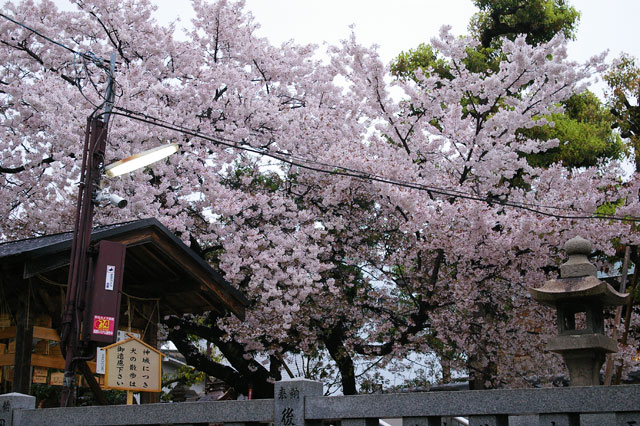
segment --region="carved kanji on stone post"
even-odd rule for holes
[[[603,310],[605,306],[626,304],[628,295],[617,292],[608,284],[597,278],[595,266],[589,262],[587,256],[592,252],[592,244],[588,241],[578,236],[566,242],[564,247],[569,259],[560,267],[561,279],[547,281],[542,288],[528,290],[537,302],[557,308],[558,336],[549,340],[547,350],[561,354],[569,370],[571,386],[587,386],[600,385],[599,372],[608,352],[617,352],[617,343],[605,335]]]

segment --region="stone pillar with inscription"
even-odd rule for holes
[[[547,347],[548,350],[561,354],[569,370],[571,386],[592,386],[600,384],[599,373],[607,353],[617,352],[617,342],[606,336],[604,332],[604,307],[625,304],[629,296],[616,291],[607,283],[598,279],[596,268],[587,258],[593,249],[590,242],[578,236],[567,241],[564,248],[568,256],[568,261],[560,266],[560,279],[547,281],[542,288],[529,288],[531,295],[536,301],[557,308],[558,336],[550,340]]]
[[[275,382],[274,401],[274,426],[302,426],[315,424],[315,422],[305,421],[304,415],[305,401],[306,396],[323,396],[323,385],[319,382],[303,379],[294,379],[296,380],[281,381]]]
[[[36,397],[19,393],[8,393],[6,394],[0,395],[0,426],[23,426],[14,421],[14,411],[30,409],[35,409],[35,405]]]

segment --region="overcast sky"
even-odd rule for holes
[[[354,24],[357,40],[366,45],[376,44],[384,61],[389,62],[400,52],[413,48],[437,35],[440,27],[445,24],[453,26],[453,33],[457,35],[465,34],[469,19],[476,10],[471,0],[325,0],[321,1],[303,0],[246,0],[246,9],[252,12],[261,27],[258,33],[277,45],[292,38],[299,43],[334,44],[350,35],[350,24]],[[583,61],[593,55],[609,49],[609,60],[624,51],[640,59],[640,44],[637,36],[640,13],[640,0],[574,0],[570,2],[582,13],[576,41],[570,42],[570,54],[572,59]],[[180,26],[187,26],[194,14],[189,0],[153,0],[158,6],[157,17],[161,23],[167,23],[179,16],[181,20]],[[53,0],[68,9],[69,0]]]
[[[439,28],[445,24],[452,25],[454,34],[464,34],[471,15],[477,10],[471,0],[329,0],[318,1],[286,0],[246,0],[246,9],[252,12],[261,26],[260,33],[276,44],[291,39],[301,43],[321,43],[325,41],[334,44],[349,35],[349,25],[354,24],[357,37],[364,45],[376,44],[380,46],[379,52],[385,61],[390,61],[401,51],[412,48],[438,34]],[[584,60],[596,53],[609,49],[612,57],[624,51],[640,58],[640,44],[638,40],[638,19],[640,15],[640,0],[572,0],[572,4],[582,13],[576,41],[571,43],[570,50],[572,57],[577,60]],[[167,23],[178,14],[182,17],[184,25],[193,15],[189,0],[157,0],[159,20]]]

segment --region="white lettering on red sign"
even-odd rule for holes
[[[115,317],[109,317],[105,316],[95,315],[93,322],[93,334],[98,334],[110,336],[114,336],[115,321]]]

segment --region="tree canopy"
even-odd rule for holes
[[[613,66],[605,76],[605,80],[609,86],[609,90],[607,94],[607,101],[616,120],[614,127],[619,128],[621,136],[630,140],[634,151],[635,157],[636,172],[640,171],[640,67],[635,63],[636,59],[623,53]]]
[[[567,38],[573,38],[580,14],[564,0],[554,1],[550,0],[530,1],[508,0],[475,0],[480,10],[472,19],[469,25],[470,32],[480,43],[467,48],[463,61],[468,69],[478,72],[496,72],[504,59],[501,48],[502,38],[513,40],[518,34],[524,34],[529,45],[547,42],[560,32]],[[550,123],[519,131],[539,139],[549,140],[558,139],[559,145],[555,148],[525,156],[533,165],[546,167],[559,161],[568,168],[591,166],[610,159],[621,160],[627,153],[627,147],[620,138],[619,133],[612,130],[616,120],[614,116],[598,97],[589,92],[575,95],[559,104],[564,110],[545,117]],[[433,46],[423,43],[416,48],[400,53],[391,66],[392,73],[398,78],[415,78],[415,71],[419,69],[424,73],[428,68],[445,77],[451,76],[450,71]]]
[[[505,37],[512,40],[520,34],[525,34],[527,43],[536,44],[549,41],[557,34],[561,32],[568,38],[573,38],[580,14],[567,0],[474,0],[474,4],[481,10],[473,16],[469,28],[472,35],[480,40],[482,47],[487,48],[500,44],[499,37]]]
[[[111,191],[129,198],[127,209],[99,208],[96,219],[101,224],[154,215],[195,249],[251,300],[244,323],[229,315],[166,318],[168,336],[192,364],[245,393],[252,385],[255,398],[273,396],[273,381],[282,377],[281,366],[294,354],[314,359],[328,367],[315,370],[329,385],[335,377],[343,393],[354,394],[376,371],[357,366],[363,364],[380,368],[400,368],[412,354],[433,355],[469,372],[475,387],[513,386],[543,381],[563,371],[558,357],[543,350],[547,337],[555,333],[553,313],[532,303],[526,290],[555,275],[562,257],[557,248],[577,233],[592,241],[599,251],[613,256],[612,240],[637,244],[638,236],[617,218],[639,216],[637,177],[620,186],[621,169],[617,163],[571,169],[553,163],[540,168],[525,158],[557,147],[559,142],[519,131],[543,125],[602,67],[598,59],[580,65],[568,59],[562,35],[533,46],[523,37],[502,41],[500,62],[493,73],[470,69],[465,62],[468,49],[478,47],[477,39],[452,36],[446,26],[431,44],[446,75],[429,68],[414,70],[414,77],[391,83],[404,93],[400,102],[390,96],[389,69],[382,64],[375,50],[358,44],[354,36],[328,49],[328,61],[317,60],[315,48],[290,42],[276,48],[255,34],[256,24],[240,3],[194,1],[196,17],[185,41],[152,19],[153,4],[145,0],[77,2],[77,11],[61,12],[50,2],[7,3],[3,13],[66,45],[67,50],[8,20],[0,20],[0,198],[2,239],[14,239],[70,229],[86,117],[101,109],[106,81],[101,59],[117,53],[117,98],[110,123],[107,162],[171,140],[181,144],[181,155],[108,183]],[[218,362],[199,352],[188,336],[193,334],[214,343],[228,362]],[[617,202],[616,218],[590,219],[600,205]],[[627,368],[639,363],[627,352]]]
[[[554,124],[535,127],[525,130],[530,136],[545,140],[558,139],[561,143],[556,147],[541,153],[532,154],[527,157],[530,164],[547,167],[554,163],[561,162],[567,168],[597,166],[599,162],[609,159],[621,160],[628,149],[617,132],[611,130],[615,120],[614,116],[598,97],[589,91],[579,94],[574,95],[562,103],[563,113],[552,114],[548,119]]]

